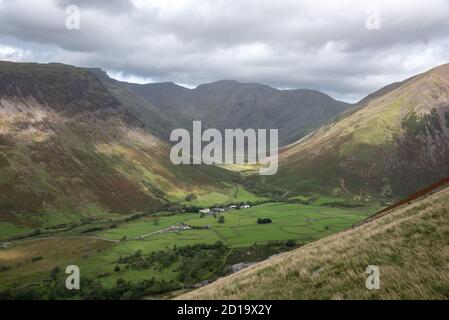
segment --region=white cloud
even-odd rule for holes
[[[112,1],[58,0],[50,1],[0,0],[0,45],[17,49],[16,54],[0,55],[1,59],[32,59],[36,61],[56,61],[91,67],[100,67],[110,71],[119,78],[140,81],[172,81],[194,86],[200,83],[222,79],[263,82],[277,87],[318,89],[337,97],[354,100],[393,81],[398,81],[436,65],[448,62],[449,2],[445,0],[390,1],[330,0],[281,0],[277,1],[261,0],[116,0]],[[81,12],[81,29],[76,31],[65,30],[64,6],[70,3],[79,5]],[[380,15],[380,30],[366,30],[367,8],[377,5]]]
[[[145,84],[155,82],[150,78],[148,78],[136,76],[131,74],[127,74],[123,72],[119,71],[106,71],[109,77],[120,81],[132,83]]]
[[[10,61],[19,62],[24,61],[27,55],[27,54],[24,50],[10,46],[2,45],[0,43],[0,60],[6,60]]]

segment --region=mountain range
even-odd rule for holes
[[[299,90],[279,90],[256,83],[242,83],[227,80],[201,85],[192,90],[186,89],[173,84],[143,85],[145,86],[132,85],[132,88],[143,96],[162,111],[166,111],[171,118],[179,117],[188,123],[194,120],[201,120],[205,126],[222,130],[229,128],[239,128],[243,129],[252,128],[279,129],[279,143],[283,145],[295,141],[327,121],[332,119],[343,111],[349,108],[349,104],[335,100],[321,92],[303,89]]]
[[[224,80],[188,89],[173,83],[133,84],[113,79],[100,69],[82,68],[56,63],[45,64],[0,62],[0,277],[0,299],[49,298],[115,299],[153,297],[160,294],[190,299],[268,299],[401,299],[448,298],[447,206],[449,167],[449,63],[402,81],[388,85],[354,104],[343,103],[314,90],[278,90],[265,85]],[[170,132],[176,128],[191,128],[192,120],[201,120],[205,128],[280,129],[279,171],[274,176],[259,176],[253,166],[175,165],[170,160]],[[70,295],[64,287],[65,275],[61,270],[68,264],[81,266],[86,286],[80,294]],[[367,265],[381,266],[381,290],[367,290],[365,283]],[[186,292],[215,281],[196,291]]]
[[[169,140],[170,133],[174,128],[190,128],[193,120],[201,120],[204,128],[216,128],[220,130],[239,128],[244,130],[250,128],[279,129],[279,145],[285,145],[299,139],[351,107],[350,104],[335,100],[327,95],[315,90],[300,89],[296,90],[280,90],[258,83],[241,83],[230,80],[224,80],[200,85],[194,89],[189,89],[171,82],[165,83],[137,84],[122,82],[112,79],[103,71],[98,69],[88,69],[95,74],[113,94],[127,106],[132,106],[135,112],[160,139]]]
[[[187,196],[195,200],[191,204],[201,205],[261,198],[265,190],[277,190],[286,198],[313,192],[353,197],[360,200],[399,198],[444,177],[449,176],[449,65],[443,65],[399,83],[392,84],[368,96],[355,105],[339,102],[320,92],[309,90],[278,90],[262,84],[220,81],[188,89],[172,83],[132,84],[115,80],[99,69],[87,69],[64,65],[2,62],[0,66],[0,208],[2,219],[17,220],[16,213],[87,214],[97,215],[104,212],[129,213],[162,208],[173,203],[184,202]],[[169,160],[169,133],[176,127],[191,127],[191,120],[202,120],[206,127],[227,128],[279,128],[283,147],[280,151],[280,166],[278,174],[270,177],[246,176],[213,166],[174,166]]]

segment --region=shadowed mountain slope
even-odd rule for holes
[[[173,201],[183,201],[187,194],[231,193],[235,183],[235,175],[225,170],[211,166],[174,166],[169,159],[170,146],[149,132],[143,119],[138,117],[130,107],[110,93],[95,75],[83,69],[59,64],[29,64],[0,62],[0,221],[38,226],[43,223],[62,222],[74,216],[85,216],[109,213],[129,213],[158,209]],[[28,218],[22,214],[30,214],[43,219]],[[55,217],[54,221],[45,221],[48,215]]]
[[[191,126],[192,120],[202,120],[204,127],[223,129],[230,128],[279,129],[280,144],[284,145],[302,137],[312,130],[332,119],[351,106],[346,103],[337,101],[320,92],[312,90],[278,90],[265,85],[254,83],[241,83],[229,80],[225,80],[201,85],[194,89],[188,89],[172,83],[160,83],[143,85],[133,84],[128,84],[129,88],[138,93],[167,116],[175,120],[180,127]]]

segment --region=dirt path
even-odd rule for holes
[[[191,228],[187,229],[175,228],[176,225],[173,225],[150,233],[138,236],[132,239],[135,240],[140,240],[155,234],[159,234],[171,232],[179,232],[187,230],[188,230]]]
[[[152,235],[156,234],[160,234],[165,232],[169,232],[167,231],[171,230],[171,227],[168,227],[157,231],[156,231],[146,234],[138,236],[136,236],[136,237],[132,239],[134,240],[138,240],[143,239]]]

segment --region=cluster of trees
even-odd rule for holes
[[[198,211],[202,209],[202,208],[198,206],[184,206],[182,210],[185,212],[191,213],[195,213],[200,212]]]
[[[260,224],[268,224],[272,223],[272,220],[269,218],[258,218],[257,223]]]
[[[0,272],[8,271],[13,267],[9,266],[0,265]]]
[[[126,222],[127,222],[131,221],[136,220],[150,213],[135,213],[133,214],[128,216],[123,220]]]
[[[189,202],[195,200],[199,199],[198,198],[198,196],[194,193],[192,193],[188,195],[185,198],[185,200]]]
[[[220,241],[218,241],[214,244],[199,244],[177,248],[176,251],[180,259],[180,264],[178,278],[179,281],[186,285],[192,285],[207,279],[213,279],[224,274],[223,258],[230,249]]]
[[[156,251],[144,256],[142,251],[138,249],[134,254],[127,256],[123,256],[118,259],[116,268],[113,271],[118,272],[121,270],[119,265],[125,265],[124,268],[126,269],[130,268],[137,269],[147,269],[152,268],[156,269],[160,271],[169,267],[174,263],[178,261],[178,258],[174,250],[160,251]],[[119,269],[117,271],[117,265]]]
[[[181,289],[180,284],[173,281],[167,282],[163,280],[159,281],[154,278],[135,283],[118,279],[114,287],[104,287],[99,281],[88,278],[81,278],[80,290],[69,291],[65,286],[63,278],[57,279],[52,270],[52,277],[53,281],[49,282],[44,282],[39,285],[35,285],[31,286],[8,290],[0,292],[0,300],[41,300],[72,299],[95,300],[139,300],[147,296],[165,293]]]
[[[335,201],[331,202],[325,202],[320,205],[322,206],[326,206],[338,208],[361,208],[366,206],[363,204],[347,202]]]
[[[84,230],[83,230],[80,232],[81,234],[90,233],[103,230],[106,228],[104,227],[98,226],[94,226],[89,228],[88,228]]]
[[[189,246],[177,247],[163,251],[158,251],[145,255],[140,249],[131,255],[119,257],[114,268],[117,273],[125,269],[131,268],[136,269],[153,268],[159,271],[169,268],[178,273],[177,279],[173,281],[161,281],[154,278],[134,283],[119,278],[114,287],[104,287],[98,279],[81,278],[81,291],[68,291],[65,286],[65,275],[58,266],[52,269],[49,275],[49,279],[39,284],[0,292],[0,300],[12,299],[17,300],[76,299],[96,300],[141,299],[146,296],[166,293],[186,287],[190,287],[205,280],[213,280],[228,273],[225,266],[241,262],[253,262],[263,260],[274,254],[290,250],[300,245],[294,240],[285,241],[271,241],[265,244],[255,244],[248,248],[230,249],[220,241],[213,244],[197,244]],[[111,272],[104,275],[109,276]],[[226,257],[226,262],[222,260]]]
[[[111,288],[105,288],[97,282],[93,280],[89,280],[90,283],[84,283],[86,286],[82,293],[81,298],[85,300],[139,300],[147,296],[164,293],[180,289],[182,287],[173,281],[169,282],[155,280],[153,277],[152,279],[134,283],[129,282],[122,279],[118,279],[115,286]],[[83,284],[81,286],[83,289]]]
[[[213,244],[197,244],[189,246],[184,246],[179,248],[175,246],[171,249],[163,251],[155,251],[145,256],[141,250],[136,251],[134,254],[120,257],[116,262],[114,269],[116,273],[130,268],[139,270],[152,268],[160,272],[165,269],[170,268],[178,272],[178,281],[183,284],[188,285],[194,284],[204,280],[212,278],[217,276],[223,274],[223,258],[230,249],[220,241]]]
[[[246,189],[258,195],[266,197],[270,199],[269,201],[283,201],[283,197],[288,190],[283,187],[275,186],[266,184],[260,180],[254,179],[245,179],[242,181]]]

